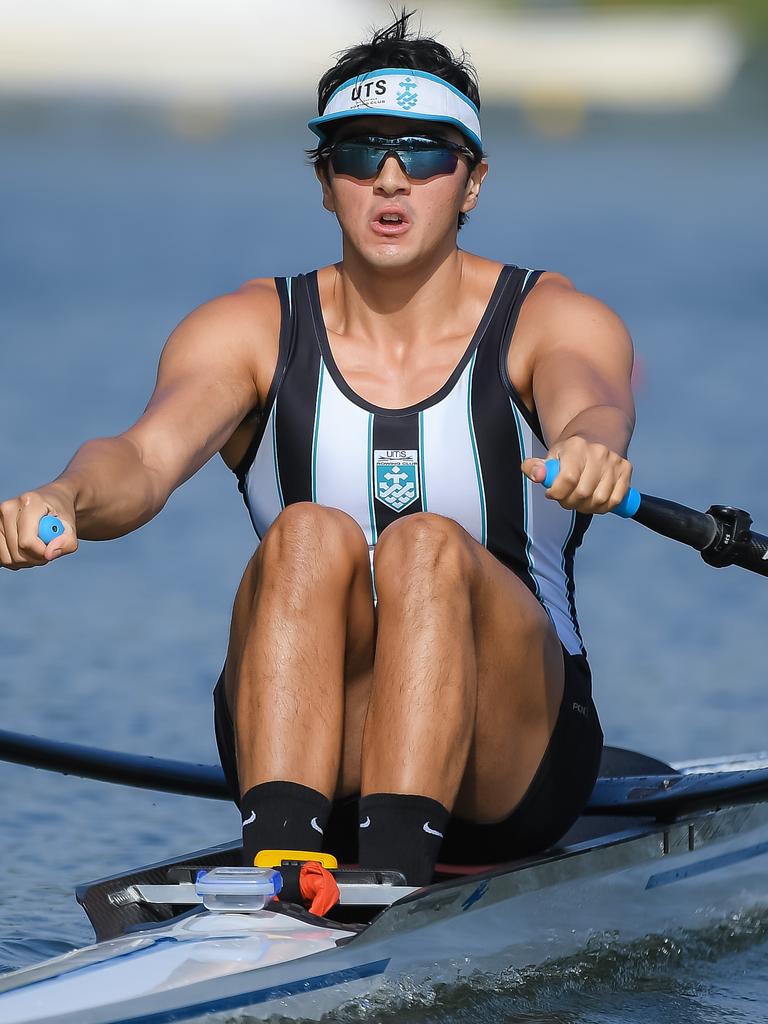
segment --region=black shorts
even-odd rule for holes
[[[590,795],[598,774],[603,742],[603,735],[591,693],[591,675],[586,658],[581,655],[571,655],[564,651],[565,682],[562,702],[548,747],[525,795],[507,818],[493,824],[479,824],[452,817],[440,853],[441,863],[466,865],[499,863],[533,854],[555,844],[578,818]],[[324,850],[334,853],[342,864],[357,862],[358,796],[352,795],[335,801],[324,837]],[[217,744],[223,770],[234,801],[239,805],[240,796],[235,753],[234,730],[224,691],[224,674],[223,670],[214,691],[214,718]]]

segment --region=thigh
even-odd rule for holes
[[[522,580],[470,537],[467,542],[475,546],[477,570],[472,593],[477,672],[477,698],[473,739],[464,776],[453,813],[471,821],[492,822],[506,817],[525,795],[548,747],[560,709],[564,690],[564,666],[562,648],[548,613]]]
[[[553,733],[541,762],[528,789],[522,799],[507,817],[497,823],[481,824],[454,817],[449,825],[440,857],[445,863],[478,864],[497,863],[531,855],[549,847],[562,837],[579,817],[592,791],[599,771],[603,741],[603,735],[591,695],[591,675],[584,655],[571,655],[564,651],[565,684],[563,698]]]
[[[506,818],[525,796],[548,748],[563,700],[564,668],[562,648],[551,620],[539,601],[516,575],[469,535],[464,533],[465,543],[471,547],[476,569],[472,583],[473,626],[477,668],[477,698],[473,736],[464,777],[453,812],[469,821],[494,822]],[[376,635],[375,607],[372,634],[366,631],[357,655],[348,660],[345,684],[346,694],[343,755],[337,797],[359,792],[362,738],[371,692]],[[351,651],[357,639],[352,632],[348,640]]]
[[[338,600],[345,605],[347,621],[345,649],[345,668],[357,675],[362,666],[372,662],[374,638],[374,614],[371,566],[365,536],[356,522],[344,511],[310,503],[296,503],[285,508],[272,525],[247,565],[237,591],[233,606],[226,661],[225,690],[229,708],[233,708],[240,661],[246,638],[253,623],[257,604],[261,595],[280,585],[280,559],[264,557],[271,542],[285,545],[289,539],[291,549],[298,545],[307,547],[300,560],[323,572],[326,565],[330,574],[342,560],[349,565],[339,580]],[[272,541],[275,536],[282,537],[282,541]]]
[[[352,556],[354,568],[347,591],[338,598],[346,602],[346,632],[344,658],[345,711],[341,769],[339,775],[338,794],[349,794],[359,790],[361,739],[371,685],[376,626],[370,556],[364,534],[353,520],[341,511],[317,506],[318,516],[333,516],[335,525],[343,527],[338,531],[338,544],[344,544],[346,553]],[[261,590],[271,582],[260,545],[248,563],[238,588],[233,606],[226,662],[216,689],[215,708],[215,721],[220,754],[231,789],[237,782],[234,761],[233,718],[239,666],[246,637],[254,616],[255,603]],[[312,678],[307,676],[307,700],[312,698]]]

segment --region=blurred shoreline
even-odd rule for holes
[[[98,133],[101,139],[178,137],[205,146],[232,135],[251,132],[254,148],[268,144],[275,134],[296,136],[314,111],[314,88],[310,86],[304,96],[279,105],[262,105],[254,100],[211,100],[184,98],[24,94],[0,96],[0,137],[8,144],[10,140]],[[551,138],[610,135],[617,140],[648,131],[706,138],[716,131],[720,142],[765,130],[768,114],[765,97],[768,86],[768,58],[746,64],[729,91],[710,104],[686,111],[678,108],[626,110],[588,106],[580,102],[532,102],[491,100],[483,103],[482,114],[487,148],[491,156],[500,133],[505,136]],[[307,129],[305,141],[307,147],[314,145],[314,138]]]
[[[313,93],[316,81],[339,49],[366,37],[372,25],[384,25],[391,16],[387,5],[376,0],[326,0],[283,7],[250,3],[246,0],[221,0],[214,6],[202,0],[151,5],[144,0],[118,7],[87,0],[72,0],[66,5],[40,0],[34,5],[18,5],[4,11],[0,51],[0,97],[102,97],[225,106],[245,102],[283,106]],[[696,109],[727,93],[749,53],[748,40],[736,22],[712,7],[666,8],[635,6],[607,9],[578,7],[511,10],[494,6],[427,3],[422,3],[424,28],[455,49],[465,47],[479,70],[484,101],[514,102],[528,108],[593,108],[631,110]]]

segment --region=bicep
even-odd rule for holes
[[[140,453],[143,464],[157,476],[160,490],[167,496],[202,467],[224,444],[248,411],[247,403],[233,401],[233,391],[223,382],[204,382],[194,378],[181,378],[157,387],[142,417],[122,435],[134,443]]]
[[[634,425],[634,404],[631,385],[633,361],[633,346],[627,329],[619,317],[598,300],[573,292],[556,309],[539,341],[533,363],[532,384],[535,404],[546,440],[550,444],[579,413],[596,406],[611,406],[623,412],[630,423]]]
[[[145,467],[156,476],[158,489],[165,498],[206,463],[225,443],[242,420],[258,403],[258,388],[251,355],[259,340],[253,337],[253,322],[228,295],[209,303],[192,313],[169,337],[160,359],[155,389],[143,414],[124,434],[138,449]]]

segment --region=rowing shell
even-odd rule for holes
[[[213,913],[200,906],[192,882],[198,868],[239,862],[239,844],[229,844],[83,887],[77,892],[101,942],[0,978],[0,1020],[5,1024],[147,1024],[224,1019],[241,1012],[256,1020],[276,1015],[315,1019],[364,994],[396,992],[398,984],[433,984],[506,968],[530,969],[577,953],[602,936],[624,944],[654,933],[673,935],[721,922],[733,913],[768,907],[768,805],[764,794],[731,806],[727,796],[710,795],[710,802],[673,818],[592,815],[581,819],[558,848],[536,857],[487,869],[457,870],[431,886],[411,891],[380,881],[357,885],[341,883],[342,901],[331,917],[319,919],[290,904],[248,913]],[[736,759],[689,767],[676,776],[683,791],[694,791],[697,781],[742,771],[765,772],[767,764]]]

